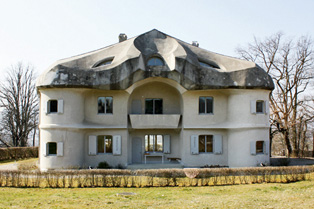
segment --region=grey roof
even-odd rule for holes
[[[126,89],[138,81],[151,77],[160,77],[172,79],[188,90],[215,89],[237,88],[248,89],[267,89],[272,90],[274,86],[272,79],[264,70],[254,63],[214,53],[190,44],[184,42],[154,29],[148,32],[113,45],[94,51],[80,55],[58,61],[37,79],[37,88],[64,87],[76,87],[100,89],[115,90]],[[148,66],[147,62],[152,56],[156,56],[164,60],[164,66]],[[98,63],[105,60],[112,60],[111,64],[96,67]],[[202,62],[209,64],[207,67],[200,64]]]

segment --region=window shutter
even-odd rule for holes
[[[222,141],[223,143],[222,139],[222,135],[214,135],[214,154],[222,154]]]
[[[250,145],[250,149],[251,155],[256,155],[256,142],[255,141],[251,141]]]
[[[113,155],[121,155],[121,137],[120,135],[117,135],[113,136]]]
[[[46,143],[44,147],[44,148],[41,149],[43,156],[45,156],[46,158],[47,154],[48,150],[47,152],[48,148],[48,143]]]
[[[269,112],[269,103],[266,99],[266,101],[264,101],[265,105],[265,112],[264,110],[265,114],[268,114]]]
[[[198,155],[199,153],[199,148],[198,135],[191,135],[191,154],[194,155]]]
[[[164,153],[166,154],[170,154],[171,152],[171,144],[170,135],[166,135],[162,136],[164,137]]]
[[[89,155],[96,155],[97,141],[97,137],[92,135],[90,136],[89,137]]]
[[[59,100],[58,101],[58,113],[62,114],[63,112],[64,103],[63,105],[64,101],[61,99]]]
[[[269,151],[269,141],[264,141],[264,149],[263,147],[264,151],[263,149],[265,155],[268,155]]]
[[[46,114],[48,114],[48,109],[49,101],[45,102],[44,101],[43,108],[43,112]]]
[[[256,101],[255,100],[251,100],[251,104],[250,102],[251,106],[251,112],[252,114],[256,114]]]
[[[57,145],[57,156],[63,156],[63,142],[58,142]]]

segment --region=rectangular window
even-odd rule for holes
[[[111,97],[99,97],[98,100],[98,113],[101,114],[112,114],[113,112],[113,98]]]
[[[199,150],[200,154],[201,152],[206,153],[212,153],[213,151],[213,135],[200,135],[199,138]]]
[[[145,151],[148,152],[162,152],[163,150],[163,136],[161,135],[145,135]]]
[[[212,114],[213,112],[213,97],[199,97],[199,114]]]
[[[58,101],[56,100],[49,100],[48,103],[48,113],[57,113],[58,111]]]
[[[57,153],[57,143],[55,142],[51,142],[47,143],[47,151],[48,155],[56,155]]]
[[[112,136],[108,135],[101,135],[97,136],[97,153],[112,153]]]
[[[145,99],[145,114],[163,114],[163,100],[161,99]]]
[[[256,113],[264,113],[264,101],[260,100],[256,101]]]
[[[256,141],[256,154],[260,154],[258,153],[263,154],[264,152],[264,141]]]

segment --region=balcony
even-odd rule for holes
[[[178,128],[181,115],[179,114],[130,114],[129,117],[130,117],[131,125],[133,129],[174,129]]]

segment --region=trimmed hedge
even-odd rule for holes
[[[286,183],[314,179],[314,166],[295,166],[291,167],[276,167],[254,168],[246,168],[232,169],[228,168],[202,169],[167,169],[133,170],[109,169],[73,170],[55,170],[46,172],[34,171],[0,171],[0,187],[36,187],[59,188],[88,187],[156,187],[177,186],[181,187],[190,186],[204,186],[227,185],[245,184],[266,183]]]
[[[10,147],[8,148],[0,148],[0,161],[3,160],[8,160],[15,159],[13,160],[32,158],[37,158],[38,156],[38,147]]]

